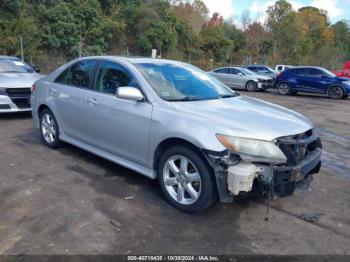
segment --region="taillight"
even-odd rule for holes
[[[282,76],[282,72],[277,73],[277,76],[275,77],[281,77]]]
[[[31,90],[32,93],[34,93],[36,89],[36,85],[34,84],[33,83]]]

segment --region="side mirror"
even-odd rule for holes
[[[121,99],[136,101],[143,101],[144,99],[144,97],[140,90],[134,87],[119,87],[116,92],[116,96]]]
[[[35,72],[39,73],[42,71],[35,65],[31,65],[31,66]]]
[[[238,74],[239,76],[243,76],[244,74],[240,72]]]

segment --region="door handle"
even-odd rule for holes
[[[92,98],[88,99],[88,104],[91,105],[97,105],[98,103],[98,102],[95,98]]]

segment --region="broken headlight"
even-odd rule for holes
[[[228,149],[232,152],[238,154],[242,160],[249,162],[262,162],[276,164],[281,164],[286,163],[287,159],[285,155],[275,143],[268,141],[259,140],[243,138],[218,134],[216,136],[221,143]]]

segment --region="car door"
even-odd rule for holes
[[[244,73],[239,70],[235,68],[230,68],[230,73],[232,85],[233,86],[236,88],[245,88],[245,85],[246,81]]]
[[[230,86],[230,82],[231,82],[229,73],[229,68],[222,68],[215,70],[213,76],[214,76],[219,80],[225,84],[229,86]]]
[[[328,83],[327,78],[323,78],[324,73],[320,70],[316,68],[306,68],[305,70],[304,68],[305,74],[303,77],[300,81],[300,85],[302,86],[301,91],[305,92],[314,93],[324,93],[327,89]]]
[[[120,99],[116,96],[116,92],[119,87],[128,86],[136,87],[141,89],[138,83],[134,77],[126,67],[118,63],[112,61],[102,60],[97,71],[94,90],[89,93],[86,101],[87,105],[87,116],[90,120],[88,127],[88,132],[90,137],[89,142],[92,146],[109,153],[137,163],[145,166],[147,162],[147,158],[152,112],[152,104],[146,100],[141,102]]]
[[[87,142],[87,122],[89,121],[86,116],[86,98],[92,86],[92,79],[93,73],[97,64],[97,60],[82,60],[75,63],[60,74],[49,88],[49,96],[50,106],[63,132],[63,134],[80,141]]]

